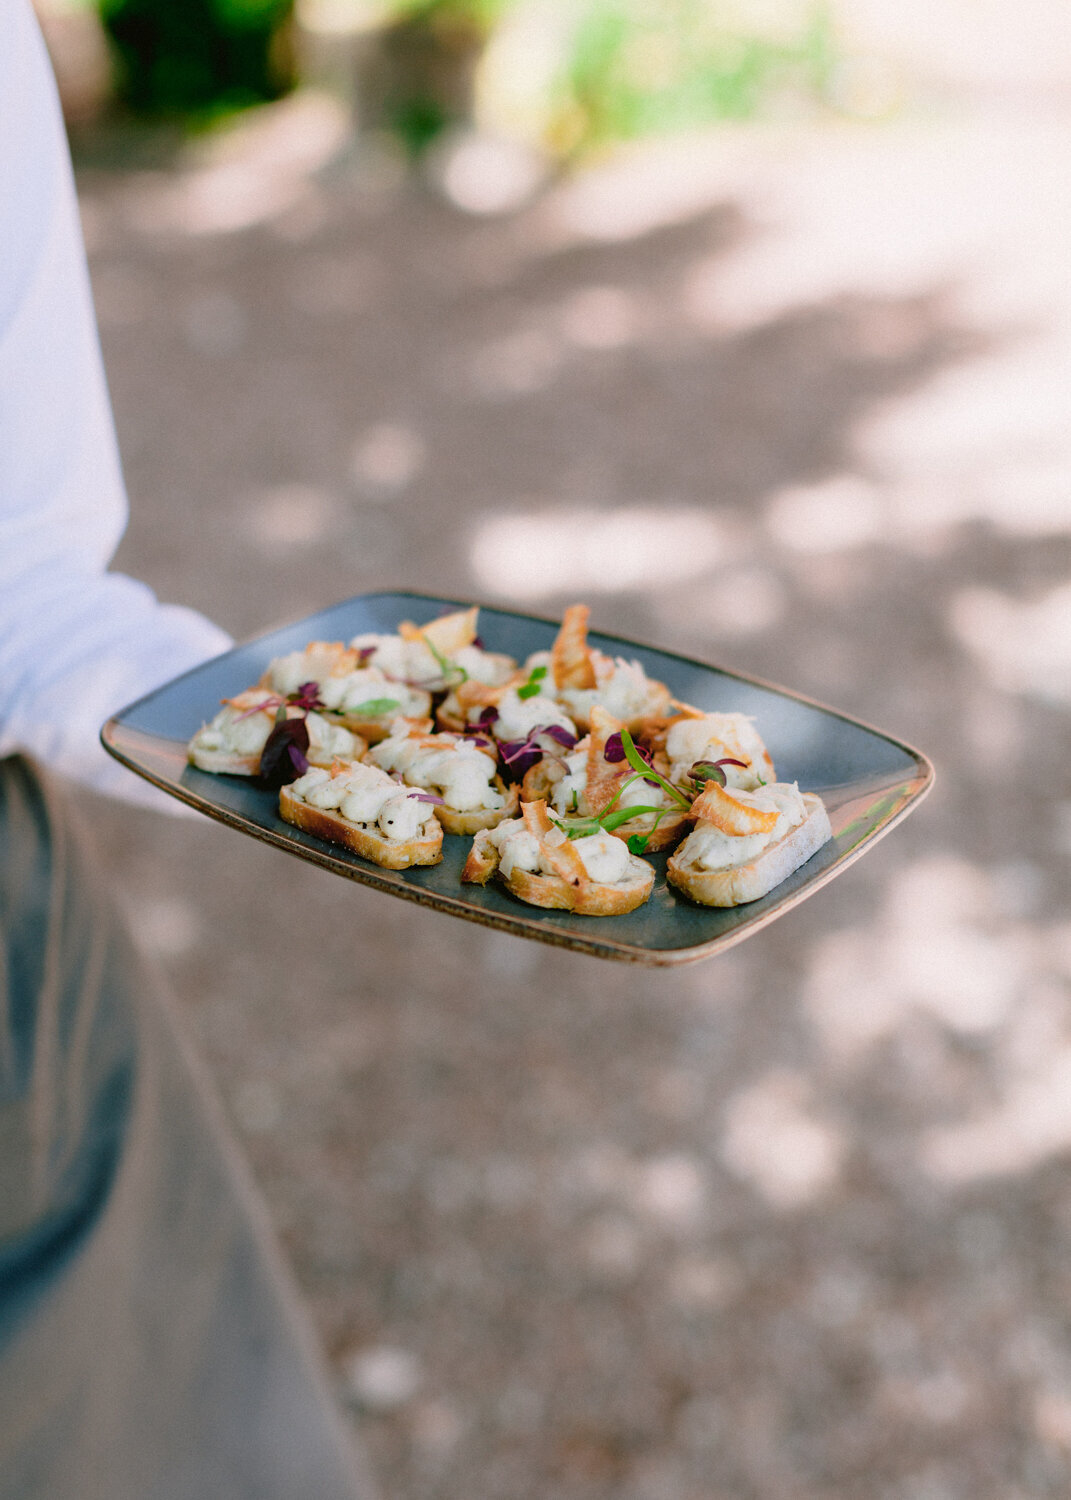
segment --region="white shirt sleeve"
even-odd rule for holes
[[[99,728],[108,715],[189,667],[229,647],[229,637],[190,609],[161,605],[146,585],[106,570],[126,524],[126,501],[92,305],[70,162],[52,74],[29,0],[0,1],[0,756],[25,751],[61,773],[131,800],[153,801],[158,795],[107,756],[98,741]]]

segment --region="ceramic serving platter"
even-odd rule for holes
[[[304,647],[311,640],[344,640],[365,632],[392,633],[403,619],[421,624],[464,603],[405,592],[364,594],[250,641],[173,680],[111,718],[102,729],[102,742],[116,759],[164,791],[230,827],[361,883],[464,919],[600,957],[654,965],[671,965],[707,958],[756,932],[828,883],[915,808],[933,781],[933,767],[923,754],[891,736],[791,692],[692,659],[592,631],[588,640],[607,654],[639,660],[648,675],[666,682],[675,697],[708,711],[739,711],[754,717],[782,781],[798,781],[800,788],[823,796],[835,836],[802,867],[762,899],[736,908],[716,909],[694,905],[666,884],[664,855],[650,855],[657,879],[650,901],[631,914],[599,919],[524,905],[499,886],[461,885],[460,874],[472,840],[446,835],[440,865],[390,872],[287,824],[277,814],[277,795],[246,777],[209,775],[186,763],[187,740],[217,711],[221,700],[255,684],[272,658]],[[505,652],[518,659],[551,646],[560,623],[481,606],[478,629],[488,650]]]

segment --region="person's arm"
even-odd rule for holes
[[[63,774],[129,799],[148,800],[138,780],[109,759],[98,742],[99,727],[108,714],[231,644],[225,632],[189,609],[160,604],[145,584],[105,570],[126,525],[126,501],[92,305],[69,157],[51,71],[29,0],[0,0],[0,649],[0,756],[24,751]]]

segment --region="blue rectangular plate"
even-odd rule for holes
[[[461,885],[460,874],[472,840],[446,835],[441,864],[398,872],[384,870],[280,820],[276,795],[245,778],[209,775],[186,763],[187,740],[218,710],[219,702],[256,683],[272,658],[303,647],[312,639],[345,641],[363,632],[392,633],[405,618],[422,624],[461,602],[402,592],[364,594],[253,640],[191,670],[110,718],[101,732],[104,745],[116,759],[164,791],[222,823],[349,878],[465,919],[599,957],[655,965],[671,965],[703,959],[751,935],[838,875],[916,806],[933,782],[933,767],[924,755],[884,733],[785,690],[677,655],[591,631],[589,641],[610,655],[638,659],[649,675],[667,683],[675,697],[706,710],[738,711],[754,716],[780,777],[823,796],[835,835],[813,858],[761,900],[725,910],[698,906],[675,894],[665,881],[665,855],[650,856],[657,880],[650,901],[631,914],[599,919],[523,905],[498,885]],[[519,660],[552,644],[559,623],[481,606],[479,629],[488,650],[507,652]]]

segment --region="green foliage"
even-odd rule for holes
[[[432,28],[462,26],[475,29],[486,37],[511,4],[511,0],[394,0],[389,10],[393,20],[415,22]]]
[[[824,98],[837,57],[832,24],[821,0],[801,6],[796,24],[783,23],[775,30],[748,27],[746,14],[713,0],[582,0],[570,53],[558,83],[555,117],[560,146],[576,152],[606,143],[698,127],[718,120],[752,118],[788,99],[811,102]]]
[[[293,70],[287,31],[294,0],[100,0],[100,13],[116,59],[118,96],[134,110],[147,113],[211,113],[278,98],[293,85]]]

